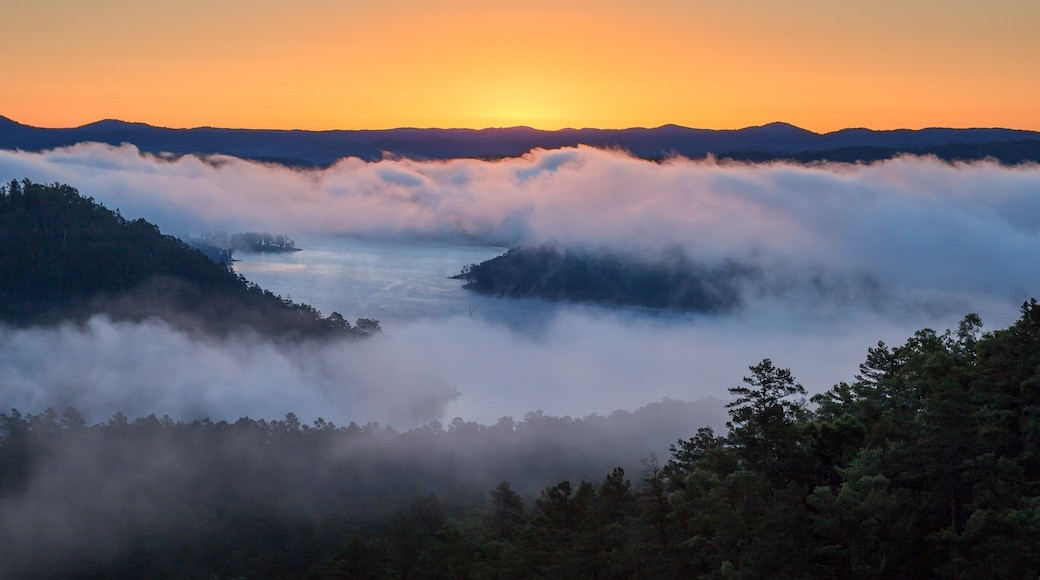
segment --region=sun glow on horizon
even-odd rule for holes
[[[1040,42],[1031,25],[1040,20],[1040,2],[996,0],[985,7],[965,0],[949,0],[942,10],[888,0],[854,6],[818,0],[800,0],[797,11],[760,0],[741,0],[729,6],[652,0],[641,6],[619,0],[536,1],[520,6],[502,1],[451,0],[433,5],[415,0],[392,0],[376,5],[304,0],[292,6],[231,0],[215,4],[192,0],[174,6],[100,0],[88,9],[70,0],[44,0],[7,6],[11,22],[46,24],[48,42],[40,43],[36,26],[15,26],[0,38],[0,64],[10,80],[0,87],[0,114],[19,122],[42,127],[70,127],[110,118],[176,128],[204,126],[309,130],[529,126],[541,129],[653,127],[668,124],[711,129],[733,129],[781,120],[820,133],[857,125],[875,129],[996,126],[1040,130],[1040,108],[1035,106],[1040,77],[1031,73]]]

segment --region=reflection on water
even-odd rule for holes
[[[236,253],[234,270],[264,288],[296,301],[312,305],[326,315],[336,310],[349,319],[360,317],[376,318],[382,321],[405,321],[423,318],[473,314],[478,311],[485,315],[503,309],[499,301],[478,296],[461,289],[462,281],[449,279],[467,265],[484,261],[504,253],[507,248],[435,242],[409,242],[324,236],[295,237],[301,251],[281,253]]]
[[[249,265],[244,269],[235,267],[236,271],[248,271],[252,273],[263,272],[285,272],[289,271],[304,272],[308,271],[308,267],[306,264],[294,263],[283,263],[255,261],[251,260]],[[251,256],[264,256],[268,254],[248,254]]]

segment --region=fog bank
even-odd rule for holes
[[[401,429],[458,416],[490,425],[503,416],[521,417],[533,409],[557,416],[605,415],[619,409],[631,410],[667,398],[691,401],[706,397],[728,400],[727,388],[739,385],[749,366],[767,357],[790,369],[811,392],[822,392],[838,382],[852,379],[868,348],[880,340],[900,345],[915,329],[929,325],[940,329],[955,326],[959,317],[918,315],[901,321],[867,312],[835,310],[825,317],[778,306],[756,309],[731,317],[649,317],[636,313],[587,307],[548,311],[540,326],[521,329],[499,321],[463,316],[413,321],[388,330],[388,335],[363,341],[282,343],[252,335],[234,335],[219,339],[199,338],[159,322],[115,323],[98,316],[82,327],[0,329],[0,382],[4,387],[4,406],[31,412],[74,405],[89,421],[102,421],[118,410],[132,417],[154,413],[184,420],[206,417],[231,421],[240,417],[277,418],[292,410],[306,423],[320,417],[338,423],[375,421]],[[1000,304],[982,310],[990,329],[1009,323]]]
[[[592,148],[536,151],[518,159],[433,161],[344,159],[327,169],[302,171],[219,156],[174,158],[139,154],[136,148],[83,144],[43,153],[0,151],[0,178],[66,182],[129,217],[143,217],[177,234],[207,228],[421,240],[429,239],[610,249],[640,256],[679,249],[698,261],[734,259],[760,267],[773,288],[749,288],[744,309],[728,316],[665,316],[569,306],[535,311],[525,329],[477,315],[413,321],[386,329],[388,336],[361,344],[281,345],[249,335],[211,341],[188,336],[159,323],[117,324],[98,318],[81,328],[0,330],[0,374],[6,406],[31,410],[72,405],[100,419],[119,409],[132,416],[154,412],[188,418],[279,417],[292,410],[305,419],[378,421],[407,426],[456,415],[484,422],[537,409],[562,416],[630,409],[663,398],[726,397],[726,388],[738,384],[748,365],[767,357],[788,368],[814,393],[852,378],[868,347],[880,340],[899,345],[919,327],[950,328],[967,312],[979,312],[990,329],[1014,321],[1019,304],[1040,290],[1040,178],[1038,166],[1003,167],[993,163],[947,165],[934,159],[906,157],[872,165],[755,165],[679,160],[654,163]]]
[[[948,164],[929,158],[906,157],[870,165],[816,165],[720,163],[677,159],[659,164],[589,147],[534,152],[523,157],[498,161],[464,160],[429,162],[390,159],[372,163],[347,158],[324,170],[296,170],[221,156],[168,158],[140,154],[134,146],[81,145],[42,153],[0,151],[0,177],[66,182],[129,217],[144,217],[172,233],[208,228],[257,229],[294,234],[328,233],[386,237],[471,239],[485,243],[606,247],[632,252],[655,252],[678,247],[697,260],[741,259],[792,272],[829,271],[873,279],[915,293],[978,292],[1016,301],[1040,285],[1040,270],[1021,266],[1023,258],[1040,254],[1040,168],[1031,165],[1008,168],[994,163]]]

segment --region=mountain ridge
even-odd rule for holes
[[[893,156],[902,153],[930,154],[926,149],[951,145],[1023,142],[1031,145],[1025,159],[1034,161],[1031,142],[1040,143],[1039,131],[998,128],[943,128],[876,130],[854,127],[820,134],[782,121],[737,129],[700,129],[668,124],[653,128],[598,129],[594,128],[548,130],[520,127],[471,129],[461,128],[411,128],[313,131],[309,130],[255,129],[201,127],[178,129],[112,119],[106,119],[73,128],[35,128],[0,115],[0,149],[42,151],[91,141],[117,146],[129,142],[145,153],[201,154],[223,154],[249,159],[267,160],[290,165],[323,167],[349,156],[371,161],[390,156],[416,159],[493,158],[518,157],[534,149],[555,149],[581,145],[627,151],[640,158],[661,159],[676,156],[699,158],[709,155],[727,157],[736,152],[759,159],[784,159],[797,154],[816,160],[827,160],[826,152],[864,147],[892,150],[884,155]],[[978,158],[987,157],[987,151],[979,150]]]

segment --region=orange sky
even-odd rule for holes
[[[202,126],[322,129],[531,125],[538,128],[655,126],[668,123],[707,128],[737,128],[780,120],[821,132],[847,127],[894,128],[997,126],[1040,130],[1040,3],[1036,0],[874,0],[870,2],[836,2],[832,0],[656,0],[624,1],[370,0],[183,0],[179,2],[38,0],[7,3],[0,11],[6,25],[0,37],[0,114],[37,127],[76,126],[108,117],[172,127]]]

